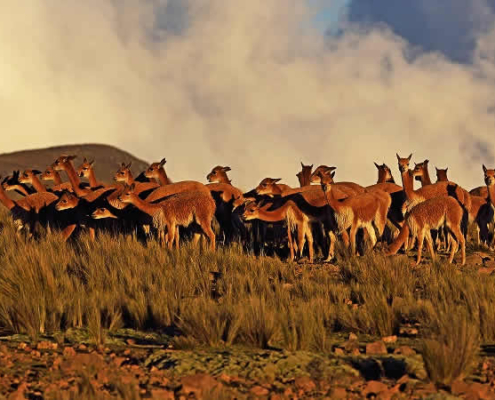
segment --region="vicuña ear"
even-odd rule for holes
[[[71,156],[67,156],[66,159],[69,161],[73,160],[77,158],[77,155],[69,155]]]
[[[162,167],[165,165],[166,161],[166,159],[164,158],[160,161],[159,165]]]
[[[131,167],[132,163],[132,161],[127,165],[124,167],[128,169]]]
[[[486,174],[487,170],[487,169],[483,163],[482,168],[483,166],[483,170]]]
[[[378,170],[379,168],[380,170],[380,167],[375,161],[374,164]]]
[[[132,183],[131,187],[130,185],[130,190],[133,192],[135,188],[135,183]]]
[[[32,170],[32,172],[35,176],[36,175],[42,174],[42,172],[38,170]]]
[[[277,179],[272,179],[272,182],[275,183],[281,181],[282,178],[275,178]]]
[[[231,171],[231,168],[227,166],[225,167],[224,167],[221,169],[225,172]]]
[[[89,165],[92,166],[94,165],[95,161],[96,160],[93,160],[89,162]]]
[[[408,158],[409,162],[412,157],[413,153],[411,153]]]

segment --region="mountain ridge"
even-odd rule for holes
[[[74,164],[76,168],[82,163],[85,157],[91,160],[95,160],[94,167],[97,178],[105,182],[109,182],[113,180],[113,176],[122,162],[128,163],[132,162],[132,171],[135,177],[141,172],[148,167],[149,163],[136,157],[130,153],[115,146],[95,143],[87,143],[85,144],[73,144],[53,146],[44,148],[23,150],[0,154],[0,174],[3,176],[10,175],[13,170],[36,169],[43,171],[54,162],[57,157],[64,154],[72,154],[77,155]]]

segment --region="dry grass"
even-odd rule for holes
[[[479,349],[479,327],[474,323],[464,308],[460,307],[452,309],[439,311],[437,315],[437,328],[433,337],[424,340],[423,349],[422,353],[426,369],[431,380],[439,385],[449,385],[457,379],[462,379],[468,375],[475,363]]]
[[[439,263],[417,270],[409,268],[404,257],[388,259],[374,253],[361,258],[345,257],[340,260],[341,275],[330,274],[324,267],[304,268],[301,274],[296,273],[296,265],[265,257],[256,258],[243,253],[239,247],[220,248],[215,253],[186,246],[177,251],[164,250],[153,242],[143,245],[134,239],[102,235],[94,244],[84,237],[77,243],[61,243],[57,237],[46,236],[37,242],[24,242],[16,238],[9,220],[4,211],[0,218],[4,226],[0,239],[0,332],[5,333],[25,333],[35,340],[42,334],[53,334],[73,328],[87,329],[96,344],[103,344],[109,331],[122,327],[150,331],[173,330],[181,334],[173,343],[182,347],[243,345],[261,348],[277,347],[289,350],[332,351],[332,335],[336,332],[354,332],[380,336],[395,334],[403,322],[420,323],[420,333],[425,337],[424,357],[431,380],[446,384],[467,373],[478,347],[478,330],[480,341],[495,341],[495,278],[466,270],[461,273],[455,266]],[[213,293],[211,278],[212,271],[218,274]]]

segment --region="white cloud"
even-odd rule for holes
[[[415,153],[415,161],[430,158],[431,168],[449,166],[450,177],[468,188],[482,184],[481,163],[494,163],[492,133],[494,122],[495,89],[492,78],[493,52],[487,39],[479,38],[480,53],[491,55],[470,66],[454,64],[436,54],[427,54],[406,62],[407,43],[382,28],[365,33],[349,27],[343,37],[331,39],[330,48],[325,44],[319,32],[310,30],[307,24],[311,11],[295,0],[253,0],[248,2],[216,0],[189,0],[188,28],[161,41],[151,40],[150,32],[155,21],[152,6],[162,2],[93,0],[85,1],[30,0],[25,2],[6,0],[0,6],[0,148],[4,151],[77,142],[103,142],[117,145],[151,161],[166,157],[169,174],[174,180],[187,179],[205,180],[205,175],[217,164],[231,165],[233,182],[248,190],[266,176],[282,178],[295,186],[299,162],[337,165],[337,178],[371,185],[377,175],[372,161],[386,162],[396,171],[395,153]]]

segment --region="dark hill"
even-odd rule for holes
[[[52,164],[58,156],[65,154],[78,155],[77,159],[73,160],[76,168],[81,164],[84,157],[95,161],[94,167],[97,178],[103,181],[110,182],[121,163],[132,161],[132,170],[135,177],[149,165],[144,161],[139,159],[130,154],[115,147],[107,145],[95,144],[81,144],[79,145],[70,145],[51,147],[42,149],[28,150],[10,153],[0,154],[0,174],[3,176],[11,174],[13,170],[23,170],[29,168],[44,171],[48,165]],[[63,180],[67,179],[64,175]]]

